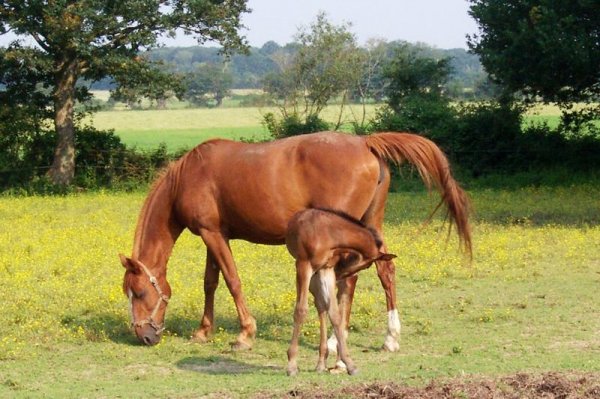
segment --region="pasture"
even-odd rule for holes
[[[134,146],[143,150],[152,150],[162,143],[166,144],[169,151],[174,152],[181,149],[189,149],[202,142],[213,138],[246,139],[260,139],[268,137],[269,133],[262,124],[263,116],[269,112],[278,112],[275,107],[239,107],[203,108],[188,108],[185,103],[173,100],[168,103],[169,108],[164,110],[151,109],[134,111],[119,107],[109,111],[102,111],[94,114],[86,121],[101,130],[114,129],[116,133],[127,146]],[[559,124],[560,114],[558,107],[551,105],[539,105],[530,109],[523,123],[547,123],[554,128]],[[363,109],[360,105],[347,105],[341,114],[342,130],[351,131],[351,123],[362,119]],[[328,123],[335,123],[339,117],[339,106],[332,105],[325,108],[322,116]],[[364,111],[367,120],[374,116],[379,104],[367,104]],[[106,101],[109,93],[101,91],[94,94],[99,100]]]
[[[421,224],[438,199],[420,190],[390,194],[384,228],[390,251],[398,255],[396,278],[399,310],[403,324],[400,352],[380,352],[387,321],[383,292],[373,267],[361,273],[353,310],[349,348],[360,372],[355,377],[314,373],[318,339],[318,321],[313,307],[304,326],[299,359],[300,374],[295,379],[285,376],[286,352],[291,335],[295,288],[293,260],[283,247],[258,246],[242,242],[232,243],[246,297],[258,324],[257,339],[252,352],[232,353],[228,347],[238,333],[236,310],[222,280],[216,295],[216,331],[210,343],[198,345],[188,339],[199,320],[203,306],[204,247],[199,239],[186,232],[177,243],[168,268],[173,295],[167,311],[165,336],[157,347],[142,347],[130,332],[127,300],[121,290],[123,271],[116,254],[130,254],[136,220],[146,192],[122,193],[95,192],[61,197],[0,197],[0,397],[169,397],[173,398],[271,395],[280,396],[291,391],[338,389],[368,382],[393,382],[398,384],[423,385],[433,378],[476,376],[492,377],[519,372],[538,373],[550,370],[600,373],[600,308],[598,297],[600,274],[600,185],[593,182],[553,187],[469,190],[474,206],[474,261],[470,264],[459,254],[454,234],[446,243],[446,232],[439,217],[423,228]]]
[[[268,112],[275,112],[276,108],[244,107],[236,108],[180,108],[161,110],[148,110],[136,111],[120,110],[104,111],[96,113],[89,122],[99,129],[113,129],[125,144],[142,149],[154,149],[161,143],[166,143],[169,150],[174,151],[184,148],[191,148],[203,141],[213,138],[245,139],[260,139],[268,137],[268,132],[262,124],[262,117]],[[342,121],[347,124],[359,118],[362,113],[362,107],[354,105],[346,107],[342,115]],[[329,123],[338,120],[339,107],[331,106],[324,110],[323,116]],[[366,111],[368,115],[374,114],[376,105],[367,105]]]

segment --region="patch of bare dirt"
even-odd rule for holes
[[[314,390],[296,390],[288,392],[284,397],[289,398],[316,398],[320,399],[343,398],[394,399],[458,399],[466,398],[489,399],[521,399],[525,398],[562,399],[600,399],[600,373],[577,373],[549,372],[538,375],[523,373],[492,379],[473,377],[445,380],[434,380],[425,386],[417,387],[388,383],[361,384],[330,391]],[[268,398],[273,396],[265,395],[260,398]]]

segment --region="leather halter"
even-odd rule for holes
[[[165,295],[160,287],[156,278],[152,275],[147,267],[140,261],[138,261],[143,270],[148,277],[150,282],[157,292],[159,297],[155,306],[149,317],[143,320],[135,322],[135,316],[132,311],[132,327],[142,327],[148,323],[155,331],[158,336],[165,330],[164,323],[158,324],[154,321],[154,317],[155,317],[159,309],[162,302],[168,304],[170,298]]]

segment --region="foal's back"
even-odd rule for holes
[[[308,209],[295,214],[289,222],[286,238],[286,244],[289,251],[296,260],[304,260],[309,261],[315,271],[322,267],[333,267],[337,264],[349,266],[349,259],[358,260],[374,259],[378,257],[382,242],[376,232],[372,229],[367,227],[358,220],[342,212],[328,209]]]

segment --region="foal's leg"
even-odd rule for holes
[[[298,374],[297,359],[300,329],[306,317],[308,310],[308,297],[309,287],[312,271],[310,262],[306,261],[296,261],[296,281],[297,295],[294,313],[294,327],[290,346],[287,353],[288,357],[287,374],[291,376]]]
[[[256,332],[256,322],[248,310],[242,291],[241,284],[229,245],[228,240],[219,233],[206,230],[202,230],[201,235],[208,249],[213,256],[213,260],[219,267],[229,290],[233,298],[237,311],[241,327],[241,331],[237,338],[235,343],[232,343],[232,349],[237,350],[251,349]]]
[[[338,341],[338,353],[340,358],[346,366],[348,374],[353,375],[358,371],[349,355],[346,343],[345,330],[342,322],[343,320],[340,311],[335,293],[335,271],[331,268],[329,269],[320,270],[324,293],[329,295],[328,305],[328,314]]]
[[[350,312],[352,305],[354,292],[357,282],[358,274],[353,275],[337,282],[337,297],[341,316],[344,336],[346,339],[348,336],[348,332],[350,317]],[[331,353],[337,353],[338,341],[335,334],[333,333],[327,342],[328,348]],[[346,366],[341,360],[338,352],[336,363],[336,368],[345,370]]]
[[[206,264],[204,282],[205,303],[204,308],[204,313],[198,330],[193,333],[193,340],[204,344],[208,339],[214,328],[214,306],[215,292],[218,286],[219,280],[219,266],[216,264],[210,251],[207,250]]]
[[[329,296],[323,292],[323,281],[320,277],[320,271],[319,273],[314,274],[310,282],[310,291],[313,295],[315,299],[315,304],[318,312],[320,327],[319,359],[316,368],[316,372],[323,372],[327,370],[326,363],[328,355],[327,340],[327,312]]]

